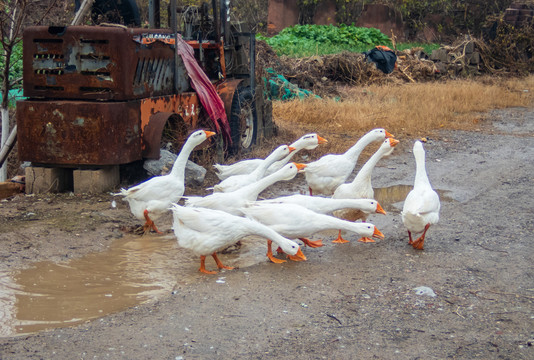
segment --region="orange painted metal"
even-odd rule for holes
[[[220,57],[221,71],[224,79],[225,78],[226,80],[226,63],[224,51],[224,47],[222,41],[222,39],[219,47]]]
[[[229,79],[231,80],[226,80],[220,83],[216,86],[216,90],[224,103],[225,108],[227,117],[230,122],[231,114],[231,108],[234,94],[239,85],[243,80],[241,79]]]
[[[159,156],[159,142],[161,138],[161,133],[152,135],[145,135],[145,130],[149,126],[151,121],[159,121],[154,119],[154,115],[158,113],[173,113],[178,114],[189,128],[194,128],[197,124],[200,111],[200,103],[197,94],[193,92],[189,92],[174,95],[143,99],[140,102],[140,121],[142,141],[141,148],[142,152],[145,157],[154,157],[155,153],[153,149],[157,146],[158,151],[157,156]]]

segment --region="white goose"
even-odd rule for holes
[[[389,138],[384,141],[380,147],[369,159],[360,170],[352,182],[340,185],[335,191],[333,195],[333,199],[351,199],[374,198],[374,191],[372,185],[371,178],[372,172],[378,162],[381,158],[390,154],[399,142],[397,139]],[[348,209],[344,209],[333,212],[335,216],[348,220],[353,221],[360,219],[365,222],[369,213],[360,210]],[[334,242],[339,243],[347,242],[341,236],[341,230],[338,237]],[[365,242],[374,242],[371,238],[363,237],[358,241]]]
[[[355,167],[360,154],[366,146],[373,142],[383,140],[387,137],[392,137],[394,136],[383,129],[374,129],[366,134],[361,138],[350,148],[344,154],[328,154],[313,162],[308,164],[305,176],[309,187],[310,195],[317,194],[331,195],[338,186],[344,183],[353,171]]]
[[[413,152],[416,164],[416,171],[413,190],[410,191],[406,197],[401,215],[402,220],[408,232],[409,238],[409,243],[416,249],[423,250],[425,235],[430,226],[439,222],[440,200],[438,195],[433,189],[428,178],[425,166],[425,151],[420,141],[415,141],[413,148]],[[412,235],[417,235],[422,234],[415,240],[412,239]]]
[[[266,175],[269,175],[277,171],[289,162],[292,157],[299,151],[303,149],[312,150],[316,148],[319,144],[323,144],[328,142],[327,140],[314,133],[306,134],[290,145],[292,147],[296,149],[282,159],[272,164],[267,170]],[[260,165],[264,159],[248,159],[229,165],[214,164],[217,171],[216,174],[221,181],[231,176],[250,173]]]
[[[132,213],[135,217],[141,220],[145,220],[143,227],[145,233],[149,232],[151,229],[158,233],[162,234],[157,228],[150,216],[155,215],[159,215],[169,210],[171,204],[178,201],[183,195],[185,188],[184,180],[186,163],[193,149],[215,133],[210,131],[199,130],[192,133],[184,144],[173,165],[171,172],[167,175],[157,176],[128,189],[121,189],[120,192],[112,195],[120,195],[124,196],[123,200],[128,202]]]
[[[240,209],[248,202],[256,200],[258,196],[264,189],[278,181],[285,180],[290,180],[294,178],[298,172],[305,168],[306,165],[294,163],[289,163],[276,172],[257,181],[232,192],[221,192],[215,193],[202,197],[186,197],[186,206],[195,207],[200,207],[220,210],[228,212],[234,215],[241,216],[243,215]]]
[[[324,214],[330,214],[337,210],[344,209],[346,208],[360,210],[367,213],[375,213],[386,214],[386,213],[379,203],[373,199],[341,199],[318,196],[311,196],[299,194],[293,194],[295,195],[284,196],[272,199],[262,200],[262,203],[284,203],[301,205],[302,206],[317,213]]]
[[[249,203],[246,207],[242,209],[245,215],[271,228],[282,236],[293,239],[298,238],[308,245],[310,241],[308,237],[320,231],[331,229],[340,229],[357,233],[361,236],[370,237],[378,237],[383,238],[384,236],[373,224],[367,223],[356,223],[339,219],[332,216],[317,213],[300,205],[287,203],[267,203],[263,201],[258,201],[253,203]],[[272,252],[270,243],[268,241],[268,254]]]
[[[287,156],[292,152],[295,151],[295,148],[287,145],[282,145],[277,148],[266,158],[251,172],[248,174],[235,175],[227,178],[213,187],[214,192],[232,192],[242,187],[257,181],[263,177],[269,167],[275,162]]]
[[[200,256],[200,266],[199,271],[209,274],[213,274],[217,272],[205,270],[205,257],[211,254],[219,269],[233,269],[232,267],[224,266],[215,253],[229,246],[246,236],[257,235],[270,239],[279,245],[293,260],[302,261],[306,259],[297,243],[283,237],[270,228],[250,219],[232,215],[223,211],[201,208],[190,208],[173,204],[172,208],[173,214],[173,229],[178,241],[179,246],[192,250],[196,254]]]

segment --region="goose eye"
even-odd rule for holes
[[[374,205],[374,202],[371,202],[372,205]]]
[[[295,248],[294,244],[292,247],[293,248]]]

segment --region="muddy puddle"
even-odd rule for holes
[[[413,189],[413,185],[395,185],[390,187],[378,188],[374,188],[374,197],[386,211],[398,211],[403,208],[396,208],[394,205],[404,201],[409,192]],[[449,191],[441,190],[434,190],[438,193],[441,202],[448,202],[453,201]]]
[[[37,263],[31,268],[11,273],[0,273],[0,336],[11,336],[32,333],[46,329],[75,325],[132,307],[145,302],[155,300],[172,291],[176,285],[185,285],[207,278],[198,272],[199,258],[188,250],[179,248],[173,235],[162,236],[149,235],[145,236],[126,235],[115,241],[110,248],[103,252],[90,254],[81,258],[60,263],[48,262]],[[238,251],[228,254],[221,254],[220,259],[226,265],[244,268],[268,261],[265,255],[266,249],[265,240],[255,237],[250,237],[242,240],[242,246]],[[375,189],[375,197],[387,211],[399,212],[393,205],[403,201],[412,187],[408,185],[398,185],[393,187]],[[205,264],[209,270],[215,270],[216,267],[210,256]],[[450,200],[444,191],[439,191],[442,201]],[[334,235],[335,231],[318,234],[324,236]],[[213,281],[219,281],[219,275],[213,275]]]
[[[37,263],[31,268],[11,273],[0,273],[0,336],[11,336],[32,333],[46,329],[70,326],[120,311],[147,301],[155,300],[171,291],[178,284],[186,284],[197,281],[204,276],[198,273],[199,259],[194,254],[187,250],[179,248],[174,236],[141,236],[128,235],[115,241],[107,251],[100,253],[94,253],[81,258],[62,263],[44,262]],[[265,245],[261,246],[265,241],[259,238],[247,238],[238,252],[219,255],[220,259],[226,265],[244,268],[267,260]],[[217,269],[211,258],[206,260],[206,267],[211,270]],[[219,277],[215,274],[212,279],[216,281]]]

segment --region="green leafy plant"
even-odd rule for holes
[[[22,54],[23,52],[22,41],[18,41],[15,45],[11,54],[9,78],[15,82],[12,87],[16,88],[21,86],[22,75],[23,69]],[[4,68],[6,63],[5,54],[1,54],[0,59],[0,68]]]
[[[258,39],[266,41],[279,55],[285,55],[298,57],[301,56],[320,55],[348,51],[360,52],[365,51],[374,46],[379,45],[391,46],[390,40],[385,34],[381,33],[378,29],[358,27],[351,25],[340,24],[339,26],[327,25],[296,25],[286,28],[276,35],[270,38],[260,35],[257,36]]]

